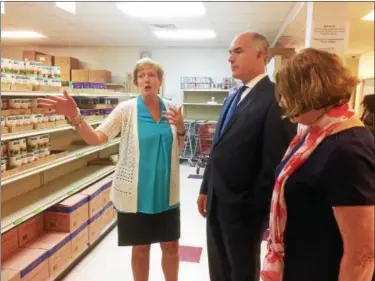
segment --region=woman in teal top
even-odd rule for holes
[[[120,158],[121,165],[117,166],[116,180],[122,179],[120,186],[112,186],[112,201],[122,210],[128,212],[118,212],[118,240],[119,246],[133,246],[132,259],[132,265],[134,281],[148,281],[150,256],[150,244],[159,242],[162,250],[162,266],[166,281],[177,281],[179,260],[178,247],[178,241],[180,237],[180,210],[178,202],[179,175],[178,148],[182,149],[184,143],[185,127],[181,112],[181,108],[177,109],[168,103],[167,106],[158,96],[159,89],[163,79],[164,72],[158,64],[149,59],[144,59],[137,62],[133,74],[133,81],[141,93],[137,99],[120,103],[110,115],[102,123],[95,131],[82,117],[74,99],[65,90],[63,98],[49,96],[45,99],[38,99],[39,106],[55,109],[57,113],[67,116],[81,137],[90,145],[97,145],[104,144],[110,139],[121,133]],[[137,209],[131,207],[135,200],[137,195]],[[127,130],[122,130],[124,122],[128,122],[126,126]],[[138,128],[135,133],[131,128]],[[131,142],[131,146],[123,145]],[[125,185],[130,183],[130,188]]]
[[[148,59],[143,59],[136,64],[133,74],[133,81],[141,93],[136,100],[120,103],[95,131],[81,116],[74,99],[65,91],[64,98],[50,96],[46,99],[39,99],[39,106],[53,108],[59,113],[68,116],[82,138],[90,145],[98,145],[106,143],[109,139],[121,133],[121,142],[126,142],[137,134],[138,147],[131,147],[132,151],[125,150],[120,152],[120,163],[132,158],[135,151],[139,152],[138,168],[131,167],[126,170],[126,166],[120,166],[116,168],[124,170],[123,177],[129,177],[133,183],[134,177],[132,171],[138,170],[138,177],[136,185],[137,207],[136,212],[118,212],[118,240],[119,246],[133,246],[132,255],[132,268],[135,281],[143,281],[148,280],[149,271],[150,245],[154,243],[160,243],[162,251],[162,267],[166,281],[177,281],[179,264],[178,243],[180,236],[180,211],[179,204],[174,203],[178,194],[176,189],[178,178],[178,153],[177,144],[181,150],[184,143],[185,128],[181,110],[163,102],[158,96],[159,89],[163,79],[163,70],[158,64]],[[136,134],[131,131],[121,131],[124,118],[131,123],[131,128],[138,128]],[[115,195],[117,203],[126,205],[124,198],[130,197]],[[125,113],[129,111],[138,113],[131,117]],[[126,191],[120,191],[127,195]],[[128,193],[133,196],[132,192]]]
[[[178,140],[179,148],[183,147],[185,130],[181,110],[173,109],[168,111],[162,99],[158,97],[159,88],[163,80],[163,71],[159,65],[149,59],[138,61],[133,72],[133,81],[141,93],[137,98],[137,122],[139,146],[138,182],[137,197],[137,213],[118,212],[118,240],[119,246],[133,246],[132,257],[132,265],[134,280],[139,281],[148,280],[149,270],[150,244],[160,243],[162,251],[162,266],[166,281],[177,281],[179,264],[178,243],[180,236],[180,211],[179,204],[170,206],[170,178],[173,136],[171,129],[171,124],[177,127]]]

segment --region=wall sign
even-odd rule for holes
[[[349,31],[349,22],[329,23],[322,23],[312,22],[311,35],[308,46],[314,48],[319,49],[338,54],[342,54],[347,52],[348,47]]]

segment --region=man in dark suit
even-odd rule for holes
[[[265,73],[265,68],[268,58],[268,43],[264,36],[254,33],[245,33],[236,37],[231,44],[229,60],[233,77],[242,81],[244,85],[235,93],[227,98],[217,124],[214,142],[209,162],[206,168],[198,201],[198,208],[203,217],[207,217],[207,240],[210,276],[211,281],[259,281],[260,261],[260,246],[262,239],[262,235],[267,226],[271,198],[274,185],[274,173],[296,131],[296,126],[281,118],[282,113],[275,99],[274,85]]]

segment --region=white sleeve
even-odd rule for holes
[[[108,138],[108,140],[109,140],[115,137],[119,134],[121,130],[122,118],[124,108],[122,104],[119,104],[110,114],[96,129],[96,131],[100,131],[104,133]]]

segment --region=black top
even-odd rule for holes
[[[285,198],[287,206],[287,224],[284,238],[285,246],[285,269],[283,281],[338,281],[339,269],[343,251],[343,244],[340,232],[331,207],[339,206],[375,205],[375,154],[374,137],[365,127],[355,127],[327,137],[316,149],[305,162],[288,180],[285,187]]]

